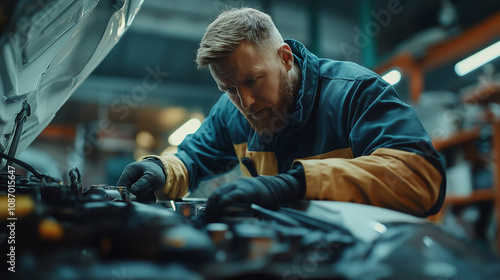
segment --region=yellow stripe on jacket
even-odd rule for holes
[[[256,170],[258,174],[263,175],[277,175],[279,172],[276,156],[274,152],[250,151],[247,150],[247,143],[240,144],[233,144],[235,151],[240,162],[240,169],[244,177],[250,177],[250,174],[246,167],[241,163],[241,159],[245,157],[249,157],[253,163]]]

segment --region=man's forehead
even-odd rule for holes
[[[235,83],[239,80],[243,79],[247,74],[249,70],[250,63],[243,63],[243,60],[238,57],[231,56],[229,57],[220,59],[213,62],[209,64],[209,69],[214,80],[220,85],[227,83]]]
[[[257,73],[261,72],[268,67],[269,61],[265,59],[263,55],[252,45],[247,43],[242,43],[230,56],[218,59],[209,64],[209,69],[212,76],[220,88],[224,88],[229,84],[235,84],[249,78]]]
[[[220,79],[226,79],[233,75],[237,67],[236,65],[231,65],[231,63],[224,63],[225,61],[218,60],[209,64],[209,69],[212,75],[215,77],[215,76]]]
[[[226,86],[226,82],[228,82],[232,80],[234,80],[235,75],[231,69],[226,69],[222,67],[221,67],[214,62],[209,65],[209,69],[212,76],[214,80],[217,84],[219,88],[219,89],[224,90]]]
[[[242,42],[236,49],[233,53],[226,57],[220,58],[216,60],[209,64],[209,68],[211,72],[218,75],[222,77],[226,77],[237,71],[241,71],[246,69],[250,62],[254,62],[261,59],[261,55],[253,44],[246,42]]]

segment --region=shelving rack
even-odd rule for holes
[[[388,60],[375,68],[376,73],[383,74],[393,69],[397,68],[407,76],[409,80],[410,97],[413,102],[418,103],[420,95],[425,89],[424,73],[450,62],[456,61],[496,40],[500,39],[500,11],[457,36],[429,47],[423,57],[416,58],[409,52],[402,52],[394,55]],[[494,200],[497,229],[496,243],[499,254],[500,252],[500,134],[500,120],[495,118],[490,114],[486,119],[492,130],[492,151],[494,166],[493,174],[494,178],[494,184],[492,189],[476,190],[467,196],[447,195],[442,210],[436,215],[429,218],[439,222],[443,217],[446,208],[452,205],[466,205],[482,201]],[[443,139],[434,139],[433,144],[438,151],[455,146],[466,145],[471,145],[474,140],[480,138],[481,127],[456,132],[453,136]],[[500,103],[500,84],[493,84],[483,87],[481,91],[472,93],[463,99],[463,103],[473,103],[484,105],[493,102]]]

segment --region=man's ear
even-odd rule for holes
[[[293,66],[294,59],[292,51],[289,45],[285,43],[282,43],[279,49],[279,53],[281,61],[285,67],[287,71],[291,70]]]

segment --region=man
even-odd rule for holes
[[[198,68],[208,68],[219,89],[224,92],[198,131],[185,139],[175,155],[151,156],[127,166],[117,185],[131,186],[131,191],[142,199],[155,194],[160,199],[180,197],[195,189],[201,180],[229,171],[235,161],[239,161],[243,175],[255,174],[253,178],[243,178],[219,187],[208,199],[207,214],[214,217],[228,205],[253,203],[272,208],[301,199],[313,199],[356,202],[388,208],[420,216],[427,216],[437,212],[441,207],[445,192],[445,176],[442,160],[433,147],[430,139],[410,107],[402,102],[392,86],[371,71],[353,63],[318,58],[297,41],[283,39],[268,14],[249,8],[225,11],[208,27],[197,52]]]

